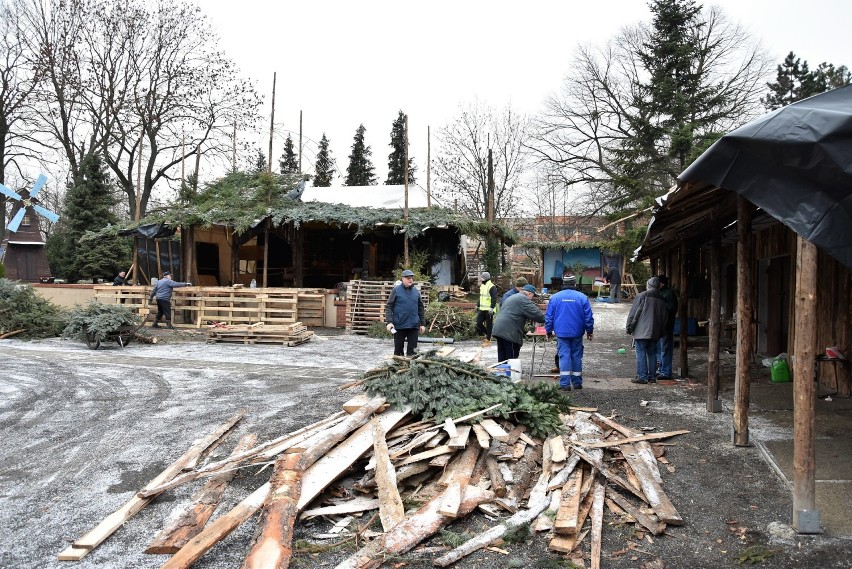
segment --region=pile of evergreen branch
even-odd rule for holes
[[[460,417],[500,403],[501,406],[478,418],[499,417],[526,425],[534,436],[544,437],[559,433],[562,424],[558,414],[568,412],[571,401],[554,386],[543,382],[531,384],[513,383],[504,376],[500,376],[474,365],[437,356],[434,351],[409,358],[396,359],[382,368],[368,371],[363,376],[368,394],[384,396],[392,405],[409,406],[424,418],[440,422],[447,418]]]
[[[62,333],[63,337],[77,339],[83,341],[87,334],[93,334],[95,340],[104,341],[108,335],[116,332],[121,328],[127,326],[137,326],[141,320],[129,307],[118,304],[108,304],[91,301],[84,306],[78,305],[70,312],[67,325]]]
[[[44,338],[57,336],[65,325],[64,317],[60,308],[42,297],[37,295],[31,286],[6,279],[0,279],[0,335],[23,330],[17,337],[22,338]]]

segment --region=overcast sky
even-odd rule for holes
[[[265,97],[265,133],[246,133],[266,154],[273,72],[278,74],[275,114],[274,165],[281,154],[288,130],[298,142],[299,114],[302,110],[305,151],[303,170],[312,172],[316,144],[325,131],[340,171],[344,173],[356,128],[363,122],[380,184],[386,179],[391,126],[400,109],[408,114],[411,149],[419,170],[418,181],[425,184],[427,126],[431,126],[433,159],[437,150],[436,131],[457,116],[460,104],[478,99],[498,109],[510,103],[518,112],[534,114],[559,87],[578,44],[601,45],[624,26],[651,19],[644,0],[567,0],[522,2],[454,0],[407,1],[297,0],[197,0],[221,37],[221,46]],[[846,0],[722,0],[716,2],[732,20],[742,23],[754,34],[777,64],[791,50],[814,66],[821,61],[852,66],[852,43],[849,39],[852,3]]]

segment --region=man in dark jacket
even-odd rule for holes
[[[537,291],[533,285],[525,284],[522,288],[521,292],[511,296],[503,302],[501,309],[495,319],[492,334],[497,339],[498,357],[498,362],[518,358],[524,339],[524,324],[529,320],[536,322],[543,323],[545,319],[544,315],[532,299],[537,295]]]
[[[608,270],[608,275],[607,275],[610,287],[610,303],[619,303],[621,295],[621,284],[622,282],[620,270],[617,265],[611,265]]]
[[[509,297],[513,296],[521,292],[524,286],[528,284],[528,280],[523,277],[518,277],[515,282],[515,286],[508,289],[502,296],[500,303],[501,307]]]
[[[627,319],[626,333],[634,336],[637,367],[637,373],[632,383],[646,384],[655,381],[656,344],[662,335],[667,316],[667,311],[665,301],[659,291],[659,281],[658,277],[651,277],[646,284],[646,290],[639,294],[634,300]]]
[[[401,357],[407,340],[407,356],[413,356],[418,342],[418,333],[425,333],[425,310],[421,301],[420,291],[414,285],[414,273],[410,270],[404,270],[402,274],[402,282],[392,289],[385,308],[385,319],[388,331],[394,335],[394,355]]]
[[[163,278],[159,279],[152,289],[149,298],[149,304],[156,298],[158,311],[155,321],[152,327],[159,327],[160,317],[164,317],[168,328],[173,329],[171,313],[171,299],[173,289],[192,285],[188,282],[177,282],[173,280],[170,272],[167,271],[163,273]]]
[[[664,327],[663,333],[658,342],[656,350],[656,360],[659,366],[657,374],[657,379],[669,380],[672,376],[673,340],[674,329],[678,307],[678,299],[675,293],[668,285],[668,278],[664,275],[659,275],[660,286],[659,291],[666,304],[667,312],[667,318]]]
[[[113,286],[125,286],[127,285],[126,276],[126,272],[121,270],[115,278],[113,284]]]
[[[557,336],[557,347],[559,359],[560,389],[564,390],[573,389],[582,389],[582,360],[584,351],[583,340],[584,332],[589,340],[593,339],[594,319],[591,306],[586,295],[579,291],[572,289],[564,289],[550,297],[545,317],[545,328],[548,336],[553,335]]]

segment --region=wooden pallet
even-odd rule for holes
[[[346,313],[346,329],[347,333],[366,334],[373,322],[384,321],[385,306],[395,283],[391,281],[369,281],[357,280],[348,282],[348,291]],[[425,306],[428,302],[430,283],[426,282],[415,283],[421,293],[421,300]]]
[[[256,344],[262,343],[269,344],[277,344],[293,346],[309,341],[313,335],[300,321],[292,325],[284,326],[280,325],[228,326],[210,326],[208,333],[208,343],[224,342],[229,343]]]

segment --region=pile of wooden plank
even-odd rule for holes
[[[663,491],[658,466],[663,451],[648,442],[687,432],[644,434],[633,431],[592,410],[576,410],[562,416],[564,432],[546,439],[529,437],[523,426],[487,417],[494,407],[436,424],[420,420],[405,409],[388,408],[384,398],[361,395],[348,402],[342,411],[314,424],[258,445],[251,436],[243,437],[229,458],[197,467],[200,455],[242,417],[236,416],[200,442],[140,491],[131,501],[60,554],[60,559],[78,561],[158,495],[182,484],[205,481],[189,503],[179,504],[169,518],[172,522],[153,540],[147,552],[174,553],[163,568],[188,567],[259,510],[259,526],[243,567],[288,567],[296,521],[322,517],[330,528],[314,539],[358,540],[364,546],[338,565],[338,569],[379,567],[386,559],[409,551],[447,525],[478,510],[495,523],[493,527],[452,550],[448,547],[425,548],[430,554],[439,553],[432,564],[445,567],[484,547],[498,551],[504,534],[524,525],[547,537],[550,550],[573,555],[589,535],[588,550],[583,553],[593,567],[599,567],[605,506],[621,523],[635,525],[648,538],[662,535],[667,525],[684,523]],[[237,467],[274,462],[271,478],[229,511],[206,524]],[[359,514],[366,522],[353,522]]]
[[[287,325],[266,325],[262,323],[250,325],[208,325],[208,343],[222,342],[248,344],[279,344],[289,346],[299,345],[311,339],[313,332],[308,330],[301,322]]]

